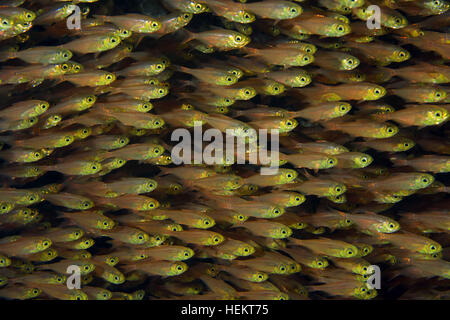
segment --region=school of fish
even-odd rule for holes
[[[450,151],[449,128],[450,75],[449,0],[321,0],[289,1],[267,0],[158,0],[133,1],[93,0],[0,0],[0,300],[50,299],[69,300],[217,299],[256,300],[359,299],[450,299],[450,240],[449,191]],[[261,175],[268,163],[248,161],[265,147],[259,139],[256,149],[246,151],[244,164],[235,164],[236,157],[222,156],[216,164],[194,163],[175,164],[172,155],[174,130],[183,128],[192,134],[198,127],[219,129],[224,138],[231,133],[249,143],[252,129],[279,130],[279,169],[274,175]],[[79,273],[80,289],[67,286],[74,281],[73,269]],[[380,278],[381,287],[367,285],[376,275]]]

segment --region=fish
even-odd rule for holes
[[[156,19],[142,15],[138,14],[124,14],[126,15],[114,16],[108,16],[94,15],[94,18],[104,22],[110,22],[118,26],[136,33],[152,33],[158,31],[162,26],[161,22]]]
[[[294,48],[276,48],[259,49],[246,47],[242,49],[247,53],[247,57],[254,57],[258,58],[267,64],[283,66],[286,68],[295,66],[299,67],[308,65],[314,61],[314,55],[305,52]]]
[[[216,28],[218,29],[197,33],[193,33],[188,31],[184,31],[187,33],[187,38],[183,41],[186,43],[195,40],[199,41],[203,44],[208,47],[216,48],[222,51],[226,51],[244,47],[251,41],[249,37],[238,32],[224,29]]]
[[[7,300],[144,300],[151,299],[176,300],[224,299],[231,300],[264,300],[447,299],[444,283],[449,277],[447,177],[449,146],[446,140],[448,133],[448,3],[444,1],[339,0],[299,1],[166,0],[129,3],[90,0],[60,1],[3,0],[0,6],[0,231],[0,298]],[[234,137],[245,144],[245,153],[222,146],[214,149],[215,162],[206,161],[213,145],[193,143],[195,149],[180,148],[173,136],[181,132],[196,139],[199,128],[205,141],[214,132],[214,145]],[[70,265],[80,268],[81,289],[67,290]],[[373,264],[382,268],[382,290],[372,289],[366,284],[377,271]],[[266,145],[263,130],[272,130],[272,142]]]
[[[294,239],[289,239],[290,242],[295,245],[305,247],[311,250],[316,253],[338,258],[351,258],[357,255],[358,249],[354,245],[347,243],[343,241],[324,238],[319,239],[310,239],[306,240]]]
[[[106,51],[114,48],[118,46],[121,42],[120,37],[115,35],[93,35],[89,36],[86,36],[62,45],[63,48],[80,54],[94,53]]]

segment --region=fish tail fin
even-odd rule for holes
[[[382,114],[374,114],[370,116],[375,120],[380,121],[385,121],[390,120],[390,113],[384,113]]]
[[[103,15],[93,15],[95,19],[101,20],[103,22],[110,22],[110,17]]]
[[[355,150],[358,150],[362,152],[368,150],[367,143],[366,141],[361,141],[359,142],[352,142],[351,145]]]
[[[180,43],[183,45],[184,45],[193,40],[196,38],[195,33],[189,31],[184,28],[182,29],[186,36],[186,38]]]
[[[191,69],[187,67],[178,65],[173,65],[174,69],[179,72],[186,73],[190,74]]]
[[[143,34],[139,35],[139,36],[134,46],[135,46],[135,48],[139,46],[139,45],[145,37],[146,35],[144,34]]]
[[[302,117],[303,112],[302,110],[298,110],[298,111],[291,112],[287,115],[289,115],[289,117],[293,118],[297,118]]]
[[[16,52],[6,51],[2,52],[0,52],[0,62],[4,62],[10,59],[12,59],[16,57]]]
[[[246,53],[245,57],[247,57],[258,56],[259,54],[258,49],[248,47],[244,47],[240,49]]]
[[[122,266],[121,265],[121,270],[126,273],[127,273],[137,270],[135,264],[127,264]]]
[[[301,239],[293,238],[288,238],[288,244],[295,245],[299,245],[301,246],[303,242]]]
[[[406,159],[400,158],[400,157],[396,155],[393,155],[389,157],[389,159],[392,163],[393,161],[394,166],[406,166],[408,162],[407,161]]]
[[[158,168],[162,171],[155,176],[159,177],[164,176],[170,174],[171,174],[172,171],[171,168],[160,167]]]

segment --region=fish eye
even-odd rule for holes
[[[427,178],[423,178],[422,181],[424,183],[428,183],[428,179]]]
[[[340,192],[341,190],[341,188],[340,187],[336,187],[335,190],[336,192]]]
[[[396,18],[395,21],[398,25],[399,24],[401,23],[401,19],[400,18]]]
[[[164,94],[164,90],[162,89],[160,89],[159,92],[160,94]]]
[[[119,277],[117,276],[115,276],[114,279],[115,281],[119,281]]]
[[[111,75],[107,75],[106,78],[107,80],[111,80],[112,78],[112,76]]]
[[[293,13],[296,13],[297,11],[297,9],[293,8],[291,8],[291,12]]]
[[[284,271],[283,272],[287,269],[283,266],[281,266],[280,269],[280,271]]]
[[[67,58],[68,56],[67,52],[66,54],[65,52],[63,55],[64,58]]]
[[[367,162],[367,158],[366,157],[362,157],[361,160],[361,162],[365,162],[363,163]]]
[[[338,31],[343,31],[344,30],[343,26],[339,25],[337,28]]]
[[[184,19],[187,19],[191,16],[187,14],[186,14],[182,17],[184,17]]]
[[[440,112],[436,112],[435,115],[435,116],[439,118],[440,116],[441,118],[441,113]]]
[[[183,269],[181,265],[178,265],[177,268],[178,271],[182,271]]]
[[[239,42],[242,41],[242,37],[241,36],[237,36],[236,35],[235,40]]]
[[[152,208],[154,207],[154,204],[152,203],[150,203],[149,207]]]
[[[378,89],[376,89],[375,88],[374,93],[378,95],[379,94],[382,92]]]
[[[116,41],[116,39],[115,38],[111,38],[110,41],[111,43],[115,43]]]
[[[40,292],[36,289],[35,289],[31,292],[36,295]]]
[[[138,237],[139,240],[143,240],[144,238],[145,237],[141,234],[139,234]]]
[[[246,90],[245,93],[246,95],[250,95],[252,93],[248,90]]]
[[[328,162],[330,165],[334,164],[334,160],[333,159],[329,159]]]
[[[97,169],[97,165],[96,167],[95,165],[91,167],[94,171],[95,170]]]
[[[392,133],[393,131],[393,130],[390,126],[387,130],[388,133]]]
[[[68,65],[64,64],[63,63],[62,68],[63,70],[67,70],[68,69]]]
[[[40,153],[36,153],[33,155],[37,158],[40,157]]]
[[[204,223],[205,225],[209,225],[211,223],[207,220],[205,220]]]
[[[5,27],[6,26],[10,24],[9,23],[7,20],[3,20],[2,23]]]
[[[229,76],[226,80],[229,82],[232,82],[232,78],[230,77]]]
[[[196,4],[195,8],[199,10],[203,8],[202,7],[201,4]]]
[[[74,66],[75,71],[79,71],[80,70],[80,66],[76,65],[77,66]]]
[[[353,255],[353,251],[350,249],[348,250],[347,251],[348,256],[349,255]]]
[[[218,242],[220,241],[219,237],[215,236],[217,237],[214,237],[213,241],[217,243]]]
[[[283,234],[283,235],[287,233],[287,231],[283,229],[281,230],[281,234]]]
[[[304,62],[309,61],[309,57],[308,56],[304,56],[306,57],[303,57],[303,61],[306,61]]]

